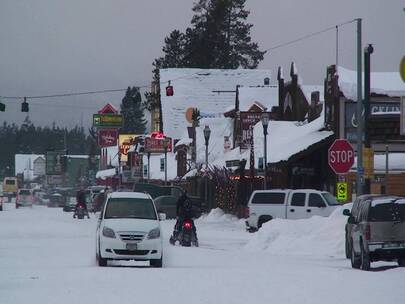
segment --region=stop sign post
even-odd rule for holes
[[[341,139],[336,139],[330,147],[328,151],[328,163],[332,170],[337,174],[344,174],[348,172],[353,165],[354,161],[354,151],[351,145],[347,140]]]

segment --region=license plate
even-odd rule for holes
[[[403,248],[405,247],[405,243],[390,243],[386,244],[383,244],[383,248]]]
[[[127,243],[126,245],[126,249],[129,250],[137,250],[137,244],[133,244]]]

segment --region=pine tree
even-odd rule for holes
[[[194,16],[191,21],[191,27],[187,28],[185,34],[175,29],[165,40],[165,45],[163,48],[164,56],[157,59],[153,63],[155,70],[154,69],[155,80],[157,80],[157,69],[162,68],[188,67],[203,68],[234,69],[239,67],[252,69],[257,67],[266,52],[260,51],[257,43],[251,41],[250,32],[253,25],[246,22],[250,12],[244,9],[246,0],[199,0],[193,7]]]
[[[144,134],[146,130],[146,121],[144,117],[144,109],[140,92],[138,88],[129,86],[124,97],[121,104],[121,113],[124,119],[124,124],[121,129],[121,133],[138,134]]]

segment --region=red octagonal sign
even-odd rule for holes
[[[353,165],[354,161],[354,151],[351,145],[347,140],[341,139],[336,139],[330,147],[328,151],[328,161],[329,165],[336,174],[343,174],[348,172]]]

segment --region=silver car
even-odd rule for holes
[[[397,261],[400,266],[405,267],[405,198],[401,197],[372,197],[360,205],[359,211],[356,216],[352,216],[351,212],[347,209],[343,210],[343,214],[349,216],[349,222],[352,226],[349,236],[351,245],[351,263],[353,268],[360,268],[363,270],[370,270],[371,262],[378,261]]]

